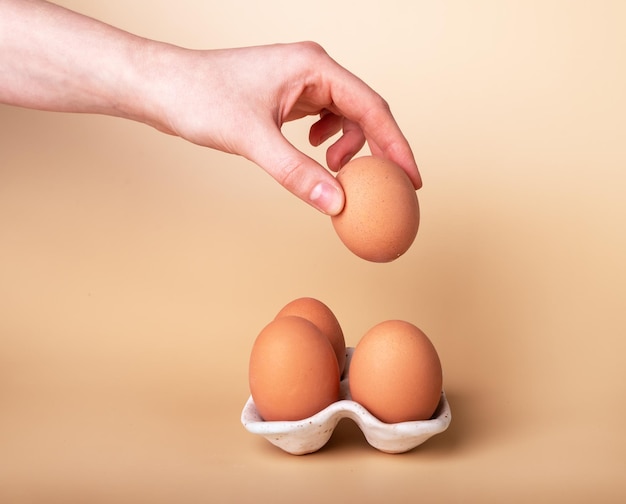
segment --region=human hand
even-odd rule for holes
[[[372,155],[393,160],[407,172],[416,189],[422,184],[412,152],[384,100],[361,80],[336,63],[319,45],[311,42],[208,51],[191,50],[142,38],[48,2],[16,0],[1,0],[0,5],[0,74],[12,76],[0,81],[0,102],[45,110],[107,114],[140,121],[198,144],[243,156],[258,164],[295,195],[330,215],[340,213],[345,199],[341,186],[327,170],[290,144],[280,131],[283,123],[317,114],[320,118],[310,129],[309,141],[316,147],[341,130],[343,135],[327,149],[326,158],[329,169],[337,171],[368,142]],[[2,33],[11,33],[11,37],[2,37]]]
[[[296,43],[222,50],[194,51],[163,44],[152,46],[145,68],[149,74],[145,79],[148,89],[141,101],[146,104],[143,120],[165,132],[177,135],[197,144],[240,155],[259,165],[293,194],[325,213],[333,216],[342,210],[345,198],[341,186],[327,170],[293,146],[282,134],[281,127],[286,122],[317,114],[320,119],[310,127],[309,142],[317,147],[341,130],[341,137],[327,149],[326,158],[329,169],[336,172],[367,143],[372,155],[392,160],[404,169],[417,189],[421,186],[421,179],[410,147],[393,117],[386,102],[361,80],[335,62],[320,46],[314,43]]]

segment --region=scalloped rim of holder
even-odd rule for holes
[[[309,418],[297,421],[264,421],[258,413],[250,395],[241,413],[241,423],[251,433],[263,436],[274,445],[291,454],[300,455],[314,452],[320,449],[327,443],[340,419],[347,418],[353,420],[362,431],[368,443],[375,448],[386,453],[403,453],[418,446],[433,436],[446,430],[451,422],[451,410],[444,391],[442,391],[440,402],[432,418],[428,420],[388,424],[380,421],[361,405],[351,399],[349,389],[349,366],[354,348],[348,347],[346,351],[346,368],[341,382],[340,399]]]

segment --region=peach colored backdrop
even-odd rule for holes
[[[400,1],[318,2],[161,0],[109,1],[64,0],[62,4],[137,33],[191,47],[222,47],[313,39],[386,97],[415,151],[423,176],[421,228],[413,248],[398,261],[385,265],[369,264],[348,253],[335,235],[329,220],[290,195],[261,170],[245,160],[194,146],[141,125],[105,117],[45,113],[0,107],[0,501],[8,503],[78,503],[335,502],[345,498],[353,502],[622,502],[626,497],[624,416],[626,412],[626,122],[625,2]],[[303,295],[318,297],[334,310],[352,347],[369,327],[385,319],[402,318],[421,326],[440,351],[453,418],[449,430],[404,456],[385,455],[369,447],[354,424],[341,422],[329,444],[315,455],[295,458],[243,430],[238,418],[247,396],[247,362],[253,338],[284,303]],[[284,128],[291,140],[322,161],[324,151],[306,146],[307,121]]]

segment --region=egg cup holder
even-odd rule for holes
[[[251,433],[263,436],[274,445],[291,454],[302,455],[318,451],[328,442],[340,420],[347,417],[356,423],[371,446],[383,452],[396,454],[406,452],[420,445],[433,436],[446,430],[451,422],[451,410],[444,391],[442,391],[440,402],[431,420],[413,421],[389,424],[380,421],[362,406],[351,399],[349,387],[349,366],[354,348],[350,347],[346,349],[346,364],[340,387],[340,400],[332,404],[309,418],[298,421],[264,421],[257,411],[252,396],[247,400],[241,415],[241,423]]]

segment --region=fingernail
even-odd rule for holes
[[[316,208],[329,215],[336,215],[343,209],[343,197],[339,190],[332,185],[325,182],[319,182],[313,189],[310,194],[310,201]]]

